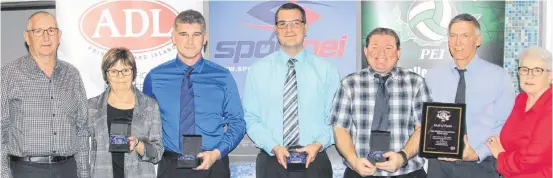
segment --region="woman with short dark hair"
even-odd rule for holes
[[[92,138],[91,151],[91,174],[93,178],[152,178],[156,177],[154,165],[159,161],[164,151],[162,143],[160,113],[157,102],[134,87],[133,82],[136,77],[136,64],[132,53],[127,48],[112,48],[104,55],[102,63],[103,78],[108,85],[104,93],[88,100],[88,115],[89,119],[88,123]]]

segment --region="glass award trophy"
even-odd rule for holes
[[[177,159],[177,168],[182,168],[189,169],[198,167],[201,163],[201,158],[196,157],[203,150],[201,149],[202,143],[202,139],[201,135],[183,135],[182,138],[182,146],[181,144],[182,152],[183,154],[179,157]]]

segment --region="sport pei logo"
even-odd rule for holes
[[[97,47],[106,50],[113,47],[127,47],[133,52],[147,52],[161,48],[171,43],[171,34],[174,20],[177,14],[176,10],[163,2],[157,1],[104,1],[92,6],[84,12],[80,18],[79,25],[81,33],[86,40]]]

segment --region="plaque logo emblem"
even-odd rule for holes
[[[440,110],[440,112],[439,110],[436,117],[440,119],[442,121],[440,122],[444,122],[448,121],[451,116],[451,113],[448,111],[444,110]]]

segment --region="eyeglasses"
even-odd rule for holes
[[[27,30],[27,32],[32,32],[33,36],[38,37],[39,37],[43,36],[44,32],[47,32],[49,36],[57,35],[59,33],[59,29],[57,28],[55,28],[41,29],[40,28],[38,29]]]
[[[552,71],[550,70],[537,67],[531,69],[527,67],[518,67],[518,74],[522,76],[525,76],[529,74],[531,70],[533,76],[538,77],[540,77],[543,73],[544,71],[548,72]]]
[[[293,28],[299,28],[302,23],[303,25],[304,21],[300,20],[292,20],[290,21],[278,21],[276,24],[277,28],[282,29],[286,28],[290,24],[291,24]]]
[[[119,74],[120,73],[124,76],[128,76],[132,74],[133,72],[131,68],[127,68],[125,69],[120,70],[112,69],[106,71],[108,72],[105,72],[109,75],[107,76],[113,77],[117,77]]]

